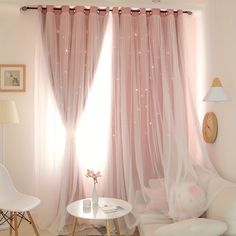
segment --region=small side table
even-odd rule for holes
[[[98,205],[91,205],[91,208],[84,208],[83,204],[83,200],[87,200],[88,199],[83,199],[73,202],[67,206],[67,212],[74,217],[73,222],[72,229],[70,235],[73,236],[75,235],[75,231],[77,223],[77,219],[80,218],[94,220],[105,220],[106,224],[107,236],[111,236],[110,229],[110,220],[113,220],[117,234],[120,236],[120,230],[118,218],[119,218],[126,215],[132,210],[132,206],[126,201],[120,199],[112,198],[99,198],[99,200]],[[117,207],[117,209],[113,211],[109,212],[104,211],[102,208],[106,206],[112,206]]]

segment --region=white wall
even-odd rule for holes
[[[208,148],[212,161],[221,175],[230,180],[236,182],[236,173],[235,169],[236,165],[236,58],[236,13],[235,15],[236,4],[236,0],[226,0],[222,1],[216,0],[207,0],[204,12],[203,24],[205,35],[206,75],[206,77],[202,79],[206,86],[203,86],[204,93],[205,95],[214,77],[218,76],[220,78],[225,90],[228,94],[231,100],[229,102],[221,103],[211,103],[201,104],[205,107],[206,111],[213,111],[217,114],[219,128],[217,140],[216,140],[215,144],[209,144]]]
[[[15,183],[19,190],[30,193],[32,189],[34,150],[34,65],[34,54],[36,31],[36,22],[37,18],[35,12],[27,12],[28,16],[27,17],[18,10],[20,8],[6,5],[0,5],[0,64],[26,64],[26,92],[0,92],[0,99],[10,99],[15,100],[18,109],[20,121],[20,124],[14,125],[6,125],[5,132],[6,156],[6,164]]]

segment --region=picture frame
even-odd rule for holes
[[[24,64],[0,64],[0,91],[5,92],[24,92],[26,88],[26,65]]]

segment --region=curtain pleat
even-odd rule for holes
[[[185,30],[183,26],[183,15],[182,11],[175,13],[171,10],[166,13],[161,13],[159,9],[152,9],[151,14],[142,9],[138,12],[132,12],[130,8],[113,8],[112,12],[104,11],[98,12],[96,7],[91,7],[90,11],[85,13],[84,8],[80,6],[76,7],[74,13],[69,12],[69,6],[63,6],[61,11],[55,11],[52,6],[48,6],[46,11],[41,12],[41,20],[43,28],[44,47],[50,75],[49,79],[56,106],[65,131],[63,145],[63,155],[57,155],[57,146],[59,142],[55,141],[52,151],[47,153],[46,148],[50,139],[41,140],[37,170],[38,178],[38,193],[42,200],[43,210],[46,205],[51,214],[46,217],[45,211],[41,210],[38,218],[44,221],[44,227],[55,233],[60,233],[67,222],[66,205],[72,201],[87,197],[87,186],[84,180],[84,163],[89,155],[94,155],[89,152],[93,147],[92,137],[86,137],[88,144],[83,146],[85,138],[81,136],[80,149],[87,149],[82,158],[77,152],[76,133],[87,103],[92,94],[92,90],[105,34],[109,35],[107,43],[111,44],[111,51],[112,57],[102,62],[107,65],[111,61],[111,75],[105,74],[111,82],[111,118],[104,120],[110,127],[107,152],[96,153],[93,158],[100,161],[103,167],[102,178],[98,185],[98,191],[101,196],[121,198],[130,202],[134,207],[133,215],[125,217],[126,228],[133,230],[137,223],[135,216],[136,191],[141,190],[145,200],[148,183],[151,178],[158,178],[160,184],[156,197],[161,212],[168,215],[176,220],[199,216],[206,210],[209,203],[220,189],[215,189],[210,196],[207,189],[211,184],[215,186],[217,175],[209,160],[197,128],[192,126],[197,119],[196,114],[191,103],[189,84],[189,77],[185,55]],[[190,149],[193,139],[204,162],[200,162],[198,156]],[[105,131],[96,136],[92,128],[88,126],[88,134],[103,140]],[[49,189],[46,177],[56,182],[53,188]],[[49,153],[53,155],[53,160],[42,156]],[[108,21],[112,26],[112,32],[107,27]],[[100,110],[96,108],[96,113],[91,116],[98,116]],[[199,173],[204,173],[205,180],[199,177]],[[37,130],[38,134],[46,135],[42,130]],[[106,86],[104,86],[97,98],[104,92]],[[42,129],[47,130],[51,127],[45,127],[46,120]],[[56,134],[53,139],[58,140]],[[57,160],[54,156],[61,156]],[[44,163],[50,163],[50,167]],[[43,190],[47,185],[47,191]],[[51,197],[56,194],[55,198]]]
[[[57,210],[53,216],[49,228],[51,232],[58,233],[62,230],[66,223],[67,214],[66,209],[67,205],[74,199],[80,184],[79,175],[79,166],[78,159],[76,155],[76,133],[77,125],[83,111],[90,88],[92,84],[97,65],[107,21],[107,12],[99,14],[96,7],[92,7],[88,13],[84,14],[84,8],[79,6],[75,8],[75,13],[71,14],[68,6],[63,6],[61,12],[54,11],[53,6],[47,6],[47,10],[41,12],[42,22],[44,23],[43,30],[44,46],[47,54],[47,58],[50,72],[50,80],[52,89],[60,116],[64,125],[65,131],[65,144],[64,155],[61,161],[60,169],[55,170],[60,173],[59,175],[60,181],[58,182],[59,198],[57,202]],[[41,166],[40,172],[46,171],[46,167]],[[48,195],[53,194],[49,190]]]
[[[185,43],[185,32],[183,26],[183,13],[179,10],[177,14],[170,10],[165,14],[161,13],[159,9],[152,9],[152,14],[147,13],[143,8],[139,13],[131,12],[131,8],[123,8],[119,16],[117,9],[113,9],[113,36],[114,40],[113,61],[113,82],[112,145],[112,163],[113,183],[117,184],[116,191],[117,196],[128,199],[133,205],[137,190],[141,189],[144,199],[148,200],[146,194],[149,178],[159,178],[159,188],[156,189],[155,202],[158,202],[159,210],[175,220],[185,219],[191,217],[198,217],[206,210],[210,200],[207,189],[210,182],[204,185],[196,170],[196,154],[191,152],[189,147],[190,139],[201,145],[201,138],[198,134],[198,130],[189,126],[190,123],[198,120],[193,114],[193,110],[188,108],[191,97],[188,84],[190,79],[188,75],[185,57],[186,50]],[[215,169],[209,163],[200,167],[208,170],[214,180],[215,176]],[[127,216],[126,223],[129,228],[135,225],[135,220]],[[208,159],[207,154],[201,146],[202,159]],[[164,198],[162,193],[166,194]]]

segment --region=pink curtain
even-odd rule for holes
[[[164,206],[168,200],[168,207],[164,212],[176,220],[191,217],[198,217],[206,210],[210,199],[206,199],[207,187],[203,186],[194,168],[194,159],[198,159],[189,147],[190,139],[194,139],[201,147],[201,141],[198,135],[199,130],[188,125],[194,123],[193,119],[197,122],[197,118],[189,106],[191,98],[188,85],[189,79],[186,66],[183,20],[182,10],[175,13],[171,10],[164,14],[158,9],[153,9],[150,14],[143,9],[136,13],[129,8],[122,8],[120,15],[115,7],[112,14],[113,22],[113,79],[112,148],[110,173],[113,177],[109,186],[113,186],[113,194],[122,198],[127,198],[131,203],[135,203],[135,194],[138,189],[146,189],[149,178],[158,178],[162,181],[160,193],[166,192],[167,200],[160,194],[160,198],[156,194],[155,198],[159,199],[158,204]],[[209,160],[206,153],[202,150],[203,159]],[[214,171],[212,165],[208,162],[206,167]],[[127,219],[126,224],[132,228],[132,222]],[[192,202],[187,209],[185,206],[188,201]],[[189,188],[194,190],[188,195]]]
[[[150,178],[156,177],[163,178],[163,166],[162,161],[163,151],[163,134],[165,131],[163,128],[164,111],[163,104],[163,92],[165,92],[163,86],[163,81],[169,77],[165,74],[171,72],[172,68],[167,62],[166,51],[172,52],[165,44],[164,35],[168,41],[172,35],[176,35],[175,27],[171,28],[173,32],[167,32],[166,21],[171,17],[175,20],[174,14],[170,11],[169,15],[161,14],[159,10],[153,9],[152,14],[146,13],[145,9],[141,9],[140,13],[131,12],[131,8],[123,8],[120,16],[117,9],[113,9],[113,27],[114,31],[113,42],[115,46],[113,57],[113,130],[113,165],[116,165],[117,179],[113,181],[118,183],[115,190],[116,194],[126,197],[132,201],[136,190],[144,186]],[[176,58],[178,64],[178,54]]]
[[[46,11],[42,10],[43,33],[45,44],[46,53],[48,56],[48,62],[50,66],[50,80],[52,89],[59,112],[63,122],[66,134],[64,155],[61,166],[60,173],[61,179],[59,183],[59,198],[57,203],[57,210],[50,227],[50,231],[59,233],[66,223],[66,207],[74,198],[79,185],[81,184],[79,179],[79,164],[76,155],[76,130],[79,119],[83,111],[87,95],[93,81],[93,77],[96,69],[101,48],[103,36],[106,27],[107,17],[107,11],[97,11],[97,7],[91,7],[90,11],[85,11],[84,8],[79,6],[75,8],[75,12],[70,11],[69,6],[63,6],[61,11],[54,10],[52,6],[48,6]],[[40,171],[46,171],[46,167]]]
[[[149,14],[144,8],[137,12],[133,11],[129,8],[115,9],[110,14],[112,26],[112,63],[112,117],[110,137],[110,146],[107,152],[107,158],[101,180],[98,185],[99,196],[113,196],[119,198],[126,199],[134,205],[136,191],[145,189],[150,178],[159,178],[162,187],[161,192],[167,192],[167,199],[160,198],[159,205],[165,206],[168,199],[168,215],[175,219],[199,216],[206,208],[208,203],[205,198],[207,186],[203,188],[193,165],[196,155],[189,149],[190,135],[201,147],[201,141],[192,125],[196,117],[190,107],[188,84],[189,79],[186,68],[183,20],[183,13],[170,11],[162,14],[159,9],[153,9]],[[85,170],[79,173],[79,169],[84,159],[76,157],[75,133],[87,100],[97,66],[108,15],[106,12],[98,13],[96,8],[91,7],[90,11],[84,11],[84,7],[76,7],[75,13],[71,12],[68,7],[62,7],[62,11],[54,11],[50,5],[42,14],[46,51],[50,68],[50,80],[56,103],[66,131],[66,143],[61,165],[57,171],[61,179],[56,187],[57,191],[48,192],[44,198],[48,200],[48,196],[55,193],[58,198],[53,204],[55,210],[51,214],[50,231],[58,233],[66,223],[66,206],[70,201],[84,197],[88,197],[86,192]],[[184,190],[185,186],[195,194],[201,193],[200,205],[188,212],[183,207],[186,202]],[[135,219],[127,218],[126,224],[131,230],[136,223]],[[103,160],[101,154],[97,153],[94,158]],[[42,164],[41,177],[47,168]],[[88,149],[94,148],[89,142]],[[206,166],[212,168],[209,161]],[[207,161],[207,155],[203,156]],[[181,193],[178,189],[184,189]]]

